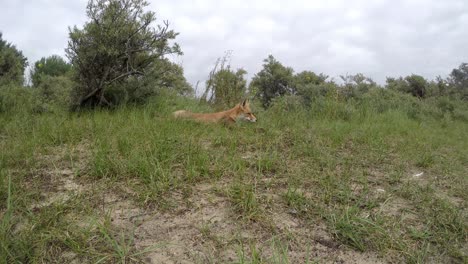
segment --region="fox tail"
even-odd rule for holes
[[[191,115],[191,113],[187,111],[183,110],[180,110],[173,112],[173,117],[178,118],[183,118],[190,117]]]

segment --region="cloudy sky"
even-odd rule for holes
[[[345,74],[362,73],[383,84],[386,76],[404,76],[414,73],[430,78],[440,75],[445,76],[462,62],[468,62],[468,0],[462,0],[322,0],[291,0],[285,1],[267,0],[160,0],[151,2],[150,9],[156,12],[159,20],[169,20],[173,29],[181,34],[176,38],[185,55],[173,59],[184,66],[186,76],[193,85],[199,80],[204,81],[217,58],[223,55],[226,50],[233,50],[232,67],[247,69],[249,79],[261,69],[263,59],[272,54],[285,65],[293,67],[295,71],[310,70],[319,73],[323,72],[336,79]],[[69,26],[82,26],[87,19],[85,13],[86,0],[0,0],[0,28],[4,39],[15,44],[33,62],[44,56],[55,54],[63,55],[67,42]]]

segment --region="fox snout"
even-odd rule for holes
[[[257,118],[252,114],[248,115],[244,118],[247,120],[251,122],[256,122],[257,120]]]

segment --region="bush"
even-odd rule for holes
[[[55,76],[42,75],[41,81],[39,85],[36,89],[41,102],[46,109],[50,109],[54,107],[58,107],[64,109],[70,105],[71,101],[71,93],[74,83],[68,78],[64,76],[60,76],[54,77]]]
[[[192,86],[189,84],[184,76],[184,70],[181,66],[166,59],[157,60],[148,75],[149,83],[157,87],[174,91],[179,95],[188,96],[193,95],[194,92]]]
[[[397,79],[388,77],[386,81],[386,87],[391,90],[399,91],[399,92],[412,94],[413,96],[421,98],[425,98],[427,96],[427,92],[429,84],[422,76],[417,75],[413,74],[404,78],[400,77]]]
[[[296,89],[294,81],[293,70],[292,68],[284,66],[271,55],[264,60],[263,69],[254,76],[250,85],[250,91],[255,94],[255,96],[259,98],[265,108],[269,107],[272,100],[276,97],[287,95],[296,94]]]
[[[321,100],[325,97],[330,94],[336,94],[337,88],[336,84],[333,82],[327,82],[328,76],[321,74],[318,75],[313,72],[309,71],[304,71],[299,73],[294,76],[295,82],[296,91],[298,96],[302,97],[304,104],[309,108],[314,101]]]
[[[70,30],[70,38],[66,52],[74,68],[74,80],[77,84],[74,89],[74,104],[76,108],[88,106],[90,107],[101,106],[111,107],[125,102],[130,98],[141,97],[131,101],[143,101],[148,94],[147,78],[153,66],[169,54],[181,54],[180,48],[176,43],[171,45],[169,42],[179,34],[170,29],[167,21],[153,29],[156,17],[154,12],[144,10],[150,4],[143,0],[89,0],[87,8],[87,13],[89,20],[81,30],[76,27]],[[139,91],[141,83],[146,90]]]
[[[38,105],[38,101],[34,94],[32,89],[22,87],[22,86],[12,83],[5,85],[0,85],[0,113],[8,113],[8,114],[20,112],[30,113],[33,112],[34,107]]]
[[[2,35],[0,31],[0,85],[6,85],[12,83],[18,85],[22,85],[24,81],[24,71],[27,65],[28,65],[27,60],[19,50],[13,45],[9,43],[2,39]]]
[[[411,94],[416,97],[422,98],[426,97],[426,88],[428,85],[427,81],[421,76],[413,74],[413,75],[406,77],[405,79],[409,86]]]
[[[455,106],[453,102],[448,99],[450,98],[445,97],[441,97],[437,99],[437,106],[442,112],[447,113],[453,114],[454,110],[455,110]]]
[[[314,83],[308,84],[297,85],[297,95],[301,97],[305,105],[309,107],[314,103],[320,100],[324,100],[328,96],[337,95],[337,85],[331,82],[325,82],[327,83],[315,84]]]
[[[40,85],[36,88],[24,87],[12,83],[7,85],[0,86],[0,113],[7,113],[9,114],[16,113],[37,114],[47,112],[63,111],[68,108],[70,100],[70,91],[72,90],[73,84],[71,80],[62,76],[57,77],[45,76]]]
[[[370,78],[365,76],[361,73],[357,73],[359,74],[353,75],[340,76],[344,84],[339,87],[339,91],[345,99],[357,98],[361,98],[365,94],[373,89],[378,88],[377,84]]]
[[[288,95],[280,97],[279,97],[272,99],[270,106],[270,108],[271,112],[278,113],[294,112],[301,111],[306,109],[304,106],[304,100],[302,97],[295,95]]]
[[[57,55],[53,55],[46,58],[44,57],[37,61],[34,65],[33,69],[31,69],[31,78],[33,87],[38,87],[41,83],[42,79],[46,76],[52,76],[54,77],[67,75],[71,70],[71,65],[63,60],[63,58]]]
[[[452,70],[448,79],[448,82],[452,88],[453,92],[457,94],[458,95],[457,97],[464,100],[468,100],[468,63],[463,63],[457,68]]]
[[[218,109],[223,109],[231,107],[236,104],[240,103],[246,95],[246,81],[244,77],[247,72],[242,69],[237,69],[237,71],[232,71],[229,62],[231,59],[231,51],[227,51],[222,58],[218,58],[213,69],[209,74],[209,78],[206,82],[206,88],[201,98],[201,102],[206,102],[214,106]]]

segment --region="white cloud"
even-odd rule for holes
[[[189,81],[195,84],[197,80],[204,80],[217,58],[223,55],[225,50],[234,50],[232,62],[234,68],[244,67],[251,77],[260,70],[264,59],[271,53],[285,65],[293,67],[296,71],[311,70],[333,76],[361,72],[383,83],[386,76],[403,76],[414,73],[431,78],[449,73],[451,69],[468,60],[468,54],[464,51],[468,45],[468,27],[468,1],[462,0],[437,1],[433,0],[380,0],[376,1],[354,0],[333,0],[329,1],[315,0],[249,0],[224,1],[208,0],[161,0],[152,2],[150,8],[157,13],[158,19],[168,19],[175,30],[181,33],[177,39],[184,52],[184,57],[175,59],[182,62]],[[75,1],[47,0],[1,0],[0,27],[5,39],[19,47],[32,63],[41,57],[56,54],[63,55],[68,40],[68,27],[75,25],[82,26],[86,19],[85,12],[86,0]]]

